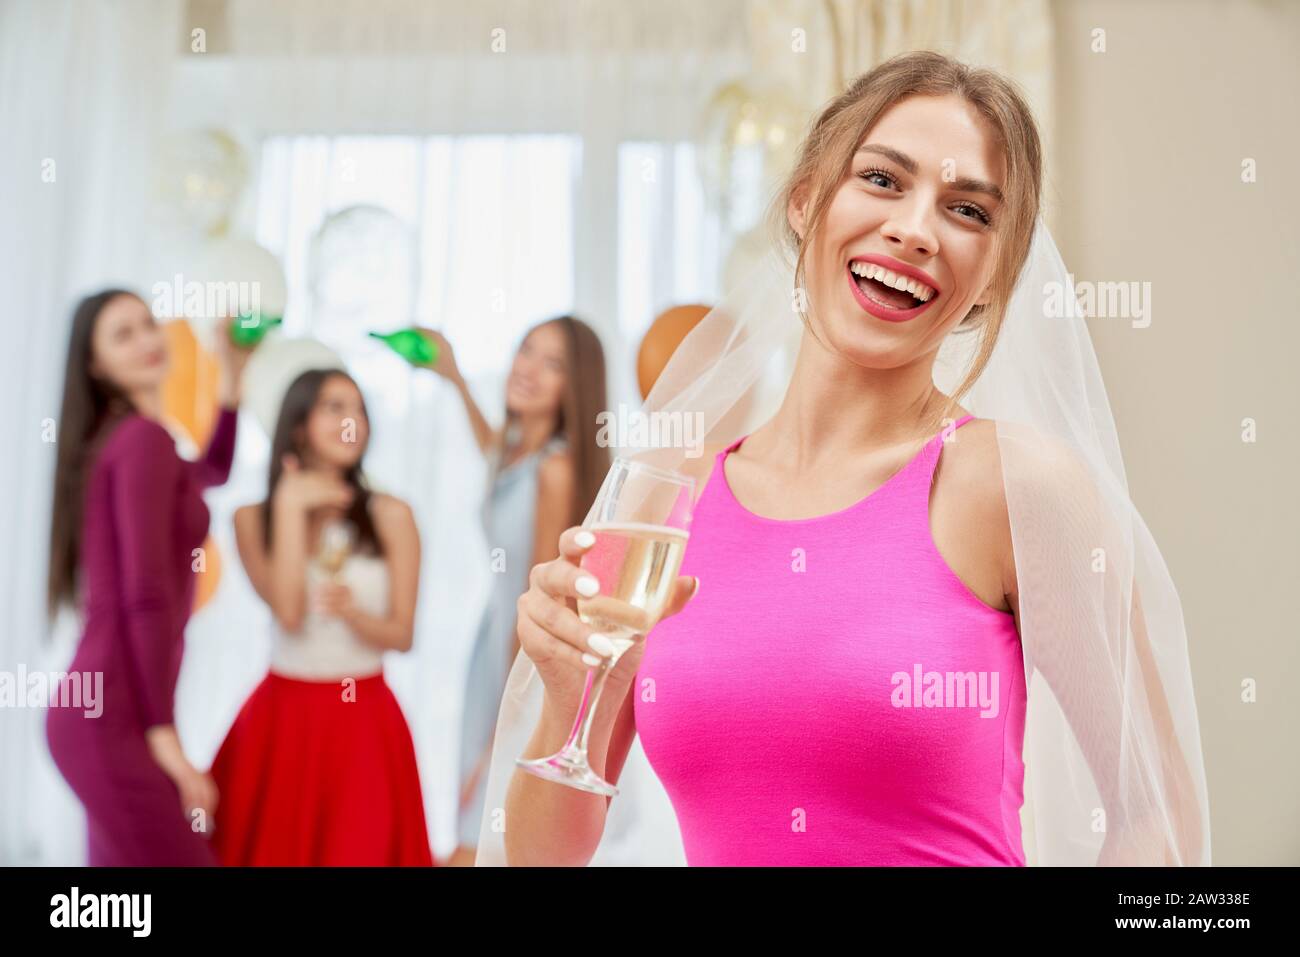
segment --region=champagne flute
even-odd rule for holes
[[[318,564],[325,572],[331,581],[336,581],[353,549],[356,541],[356,527],[348,520],[333,520],[328,522],[321,528],[319,545],[316,560]]]
[[[516,758],[516,764],[531,774],[591,793],[614,796],[619,790],[600,776],[588,765],[588,738],[606,678],[622,655],[649,632],[661,615],[671,595],[688,541],[695,480],[682,474],[665,471],[634,460],[616,458],[605,479],[585,527],[595,536],[595,544],[583,555],[580,565],[600,583],[598,595],[577,600],[579,618],[610,639],[615,652],[598,666],[589,670],[576,719],[564,747],[552,756],[536,759]]]

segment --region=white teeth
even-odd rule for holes
[[[876,279],[893,288],[907,291],[923,302],[927,302],[935,295],[935,291],[921,282],[914,280],[872,263],[855,261],[850,264],[850,271],[856,275],[871,279]]]

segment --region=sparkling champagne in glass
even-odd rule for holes
[[[336,580],[352,551],[356,535],[355,528],[351,522],[341,520],[328,522],[321,528],[319,545],[316,561],[331,580]]]
[[[611,639],[620,655],[648,632],[667,604],[682,561],[688,538],[687,531],[669,526],[629,522],[594,523],[589,529],[597,540],[581,560],[581,566],[600,582],[600,593],[591,599],[578,598],[577,605],[580,619]]]
[[[664,611],[677,579],[688,540],[695,481],[688,476],[655,468],[637,461],[616,458],[603,484],[585,527],[597,540],[581,559],[581,567],[599,581],[599,592],[592,597],[578,599],[579,619],[612,640],[614,654],[589,671],[577,716],[565,746],[553,756],[537,759],[518,758],[516,763],[529,773],[591,793],[614,796],[619,790],[596,773],[588,764],[588,736],[606,678],[624,652],[647,635]]]

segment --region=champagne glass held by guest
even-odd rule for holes
[[[557,556],[555,543],[564,527],[580,522],[591,505],[609,467],[608,451],[596,443],[597,416],[606,405],[604,356],[599,338],[587,324],[567,315],[540,322],[527,332],[514,358],[506,385],[506,421],[500,429],[492,427],[478,408],[457,365],[452,346],[439,331],[420,329],[434,343],[436,358],[430,367],[454,386],[461,397],[478,444],[490,465],[490,486],[482,517],[489,549],[504,549],[505,568],[492,575],[490,597],[476,635],[466,685],[461,741],[461,802],[458,832],[460,846],[449,861],[452,866],[472,865],[483,815],[488,763],[501,694],[519,646],[516,634],[516,602],[526,589],[530,566]]]
[[[362,459],[370,437],[370,422],[361,393],[350,376],[337,370],[311,370],[300,375],[287,390],[273,438],[267,497],[235,511],[235,532],[242,563],[256,592],[269,605],[274,621],[270,670],[242,707],[213,762],[212,774],[223,794],[213,845],[222,864],[282,866],[432,866],[414,745],[404,717],[383,676],[383,653],[412,648],[420,559],[419,534],[409,505],[394,496],[371,493],[363,480]]]
[[[103,713],[93,719],[75,708],[50,708],[45,728],[53,760],[86,809],[91,866],[162,866],[215,864],[206,833],[219,796],[212,780],[189,762],[174,724],[174,694],[182,656],[182,634],[194,601],[193,553],[207,536],[209,514],[200,493],[227,480],[234,452],[240,382],[249,351],[235,348],[228,335],[219,336],[220,410],[213,436],[202,458],[190,463],[178,457],[171,434],[161,425],[163,383],[169,364],[165,337],[145,302],[128,290],[108,289],[83,299],[74,312],[66,364],[53,501],[48,588],[51,616],[60,605],[76,603],[83,616],[83,633],[69,671],[71,675],[103,673]]]

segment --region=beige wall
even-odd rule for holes
[[[1300,311],[1291,285],[1300,274],[1300,3],[1261,0],[1162,2],[1155,0],[1059,0],[1054,4],[1057,86],[1053,122],[1058,150],[1047,192],[1048,221],[1077,280],[1151,282],[1152,322],[1145,330],[1120,319],[1090,321],[1121,436],[1132,495],[1163,552],[1183,602],[1199,707],[1212,810],[1214,864],[1300,864],[1300,664],[1298,660],[1300,433],[1296,426]],[[1244,157],[1256,159],[1258,182],[1243,185],[1239,169]],[[1094,27],[1106,31],[1107,53],[1090,52]],[[1242,442],[1242,420],[1257,422],[1256,444]],[[1241,684],[1257,681],[1258,703],[1243,703]]]

